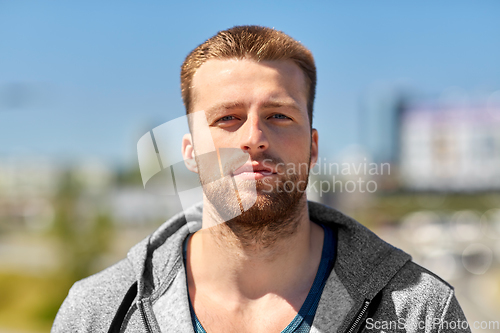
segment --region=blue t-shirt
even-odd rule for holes
[[[336,246],[336,236],[332,229],[321,224],[324,231],[324,242],[320,264],[315,279],[307,297],[299,311],[295,317],[281,333],[309,333],[321,296],[324,287],[334,265]],[[195,333],[207,333],[199,321],[195,313],[188,295],[191,316]],[[192,233],[185,238],[183,246],[184,264],[186,263],[186,256],[187,242]]]

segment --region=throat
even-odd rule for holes
[[[308,290],[312,282],[320,260],[323,241],[323,232],[322,228],[309,220],[300,219],[294,226],[294,232],[290,232],[279,238],[270,238],[244,240],[228,226],[223,224],[196,232],[191,239],[188,254],[188,283],[197,289],[202,288],[213,295],[223,295],[227,299],[232,299],[236,302],[258,299],[268,294],[280,295],[286,298],[293,297],[297,290]]]

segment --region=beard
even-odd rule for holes
[[[241,246],[248,248],[253,247],[268,248],[279,239],[287,238],[296,232],[301,219],[302,209],[300,203],[307,187],[309,172],[308,167],[304,172],[299,168],[298,174],[295,168],[290,173],[281,159],[271,156],[266,152],[253,159],[260,162],[265,161],[267,166],[275,167],[280,166],[277,170],[277,174],[265,178],[261,180],[240,180],[230,175],[214,181],[202,181],[204,194],[212,205],[215,220],[222,222],[209,229],[228,241],[236,236]],[[200,180],[204,179],[205,174],[214,174],[199,167]],[[306,165],[310,165],[310,154]]]

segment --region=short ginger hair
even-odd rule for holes
[[[187,115],[191,112],[192,102],[192,81],[195,73],[205,62],[211,59],[251,59],[257,61],[291,60],[301,69],[304,74],[306,84],[307,108],[310,125],[312,126],[313,107],[316,87],[316,69],[312,53],[299,42],[281,31],[266,27],[258,26],[237,26],[221,31],[198,46],[187,56],[181,68],[181,92]]]

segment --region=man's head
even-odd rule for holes
[[[259,62],[263,61],[292,60],[303,72],[306,85],[307,107],[310,125],[312,126],[313,107],[316,87],[316,69],[313,56],[310,51],[299,42],[282,32],[274,29],[258,26],[237,26],[227,30],[221,31],[194,49],[186,58],[181,68],[181,86],[182,96],[186,109],[186,113],[193,112],[193,101],[196,97],[196,91],[192,85],[193,78],[200,66],[210,59],[250,59]]]
[[[318,158],[318,134],[311,126],[312,99],[315,80],[314,64],[310,52],[297,42],[282,33],[271,29],[256,27],[237,27],[221,33],[211,39],[217,39],[217,52],[212,51],[210,40],[204,43],[189,55],[183,67],[183,94],[189,116],[197,115],[200,110],[206,120],[191,122],[191,136],[186,136],[183,142],[183,152],[188,169],[199,173],[206,197],[221,217],[227,211],[243,212],[228,223],[232,229],[243,228],[242,232],[248,239],[265,238],[272,243],[271,238],[279,237],[280,233],[292,234],[296,226],[291,218],[306,199],[304,193],[306,187],[309,170]],[[220,148],[231,148],[248,154],[245,164],[232,169],[232,175],[225,184],[212,182],[221,167],[223,171],[227,165],[234,167],[235,163],[228,159],[226,164],[219,155],[207,154],[215,148],[220,155]],[[307,62],[314,75],[306,76],[303,64]],[[190,65],[191,76],[186,74]],[[279,44],[284,50],[276,49]],[[262,233],[263,229],[267,229],[268,233]],[[239,209],[246,206],[251,209]],[[223,55],[215,57],[215,53]],[[203,156],[211,156],[208,160]]]

